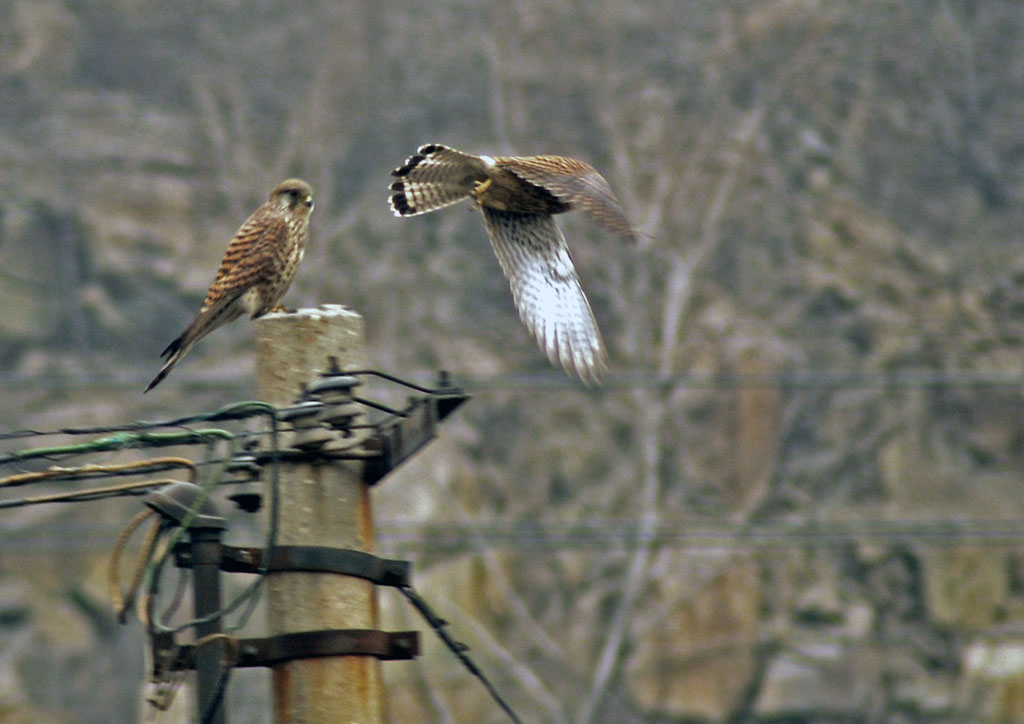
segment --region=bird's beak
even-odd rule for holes
[[[312,195],[307,195],[303,200],[303,204],[309,208],[312,209],[314,205]]]

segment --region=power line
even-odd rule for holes
[[[1024,519],[949,519],[937,518],[924,520],[850,521],[819,520],[812,523],[761,523],[748,525],[711,521],[670,521],[642,533],[637,522],[620,519],[594,519],[572,523],[545,520],[519,524],[497,521],[428,523],[408,520],[385,520],[377,524],[378,542],[390,552],[446,553],[474,552],[483,548],[528,551],[577,550],[628,550],[640,544],[653,544],[668,548],[710,549],[715,548],[760,549],[806,546],[838,546],[867,541],[942,548],[966,543],[988,546],[1024,544]],[[107,550],[116,530],[107,525],[65,522],[59,537],[44,534],[38,528],[0,532],[0,548],[4,555],[31,556]]]
[[[411,586],[400,586],[399,590],[436,633],[438,637],[456,657],[468,672],[478,680],[492,699],[508,716],[516,724],[521,724],[521,720],[511,706],[497,690],[495,686],[468,654],[469,648],[465,644],[454,639],[448,632],[446,628],[449,622],[439,616]]]
[[[654,389],[708,389],[725,390],[748,389],[863,389],[922,388],[1024,387],[1024,371],[985,371],[963,370],[940,371],[922,370],[898,370],[882,372],[844,371],[792,371],[758,374],[718,373],[660,373],[649,369],[630,372],[609,373],[602,381],[602,390]],[[530,389],[579,389],[579,385],[567,377],[545,372],[532,375],[515,374],[506,376],[470,377],[459,376],[456,381],[468,391]]]
[[[807,546],[842,546],[863,541],[912,544],[916,546],[945,547],[967,542],[982,545],[1020,545],[1024,540],[1024,520],[1020,519],[841,521],[818,520],[801,523],[762,523],[748,524],[717,521],[668,521],[647,529],[635,521],[619,519],[593,519],[571,523],[554,521],[447,523],[414,524],[404,521],[383,521],[378,524],[378,542],[390,552],[423,551],[445,553],[470,552],[484,548],[493,548],[532,551],[608,549],[627,550],[650,544],[670,548],[715,548],[756,549]]]
[[[672,372],[667,374],[648,369],[611,372],[604,377],[601,389],[606,391],[637,389],[734,389],[757,388],[786,389],[840,389],[1024,387],[1024,370],[937,370],[915,369],[880,371],[832,370],[792,370],[776,373],[754,374]],[[483,376],[453,375],[454,383],[471,392],[530,390],[580,390],[580,384],[554,370],[529,373],[513,372],[508,374]],[[65,377],[49,375],[45,378],[15,374],[0,374],[0,385],[14,389],[52,389],[63,386],[84,389],[93,386],[134,390],[146,380],[101,374],[83,377]],[[246,385],[239,384],[237,377],[185,376],[181,380],[181,385],[188,389],[233,391],[247,389]],[[16,431],[0,435],[0,439],[36,434],[33,431]]]

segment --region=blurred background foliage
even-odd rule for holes
[[[374,493],[382,553],[411,557],[422,585],[528,720],[550,722],[1024,722],[1022,416],[1024,273],[1020,258],[1024,180],[1024,16],[1017,2],[838,0],[407,2],[0,0],[0,365],[2,430],[111,423],[207,410],[254,394],[252,325],[235,323],[203,342],[158,390],[141,397],[162,348],[192,316],[233,231],[281,178],[298,174],[315,186],[314,234],[287,305],[346,304],[365,316],[372,365],[425,382],[444,367],[475,395],[436,443]],[[478,218],[464,209],[399,221],[386,208],[388,172],[427,141],[481,153],[561,153],[589,160],[607,176],[644,238],[632,249],[572,213],[560,219],[611,352],[612,370],[603,388],[586,390],[551,368],[522,329]],[[137,502],[6,513],[0,561],[0,721],[129,721],[136,715],[142,666],[137,630],[112,623],[100,583],[101,560]],[[502,722],[472,681],[430,642],[418,664],[386,664],[392,721]],[[231,721],[267,721],[265,682],[248,673],[233,684]],[[387,624],[414,625],[407,612],[384,599]]]

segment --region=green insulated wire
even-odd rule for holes
[[[160,447],[206,443],[216,439],[231,440],[236,436],[229,431],[216,428],[208,428],[196,430],[173,432],[121,432],[86,442],[67,445],[31,448],[14,452],[0,458],[0,464],[22,461],[29,459],[100,452],[134,448]]]

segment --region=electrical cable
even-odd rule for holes
[[[520,718],[500,694],[495,687],[467,653],[469,649],[467,645],[456,640],[449,634],[446,628],[448,622],[437,615],[420,595],[410,586],[399,586],[398,589],[420,614],[445,645],[459,660],[468,671],[472,675],[480,681],[491,697],[515,724],[521,724]]]

